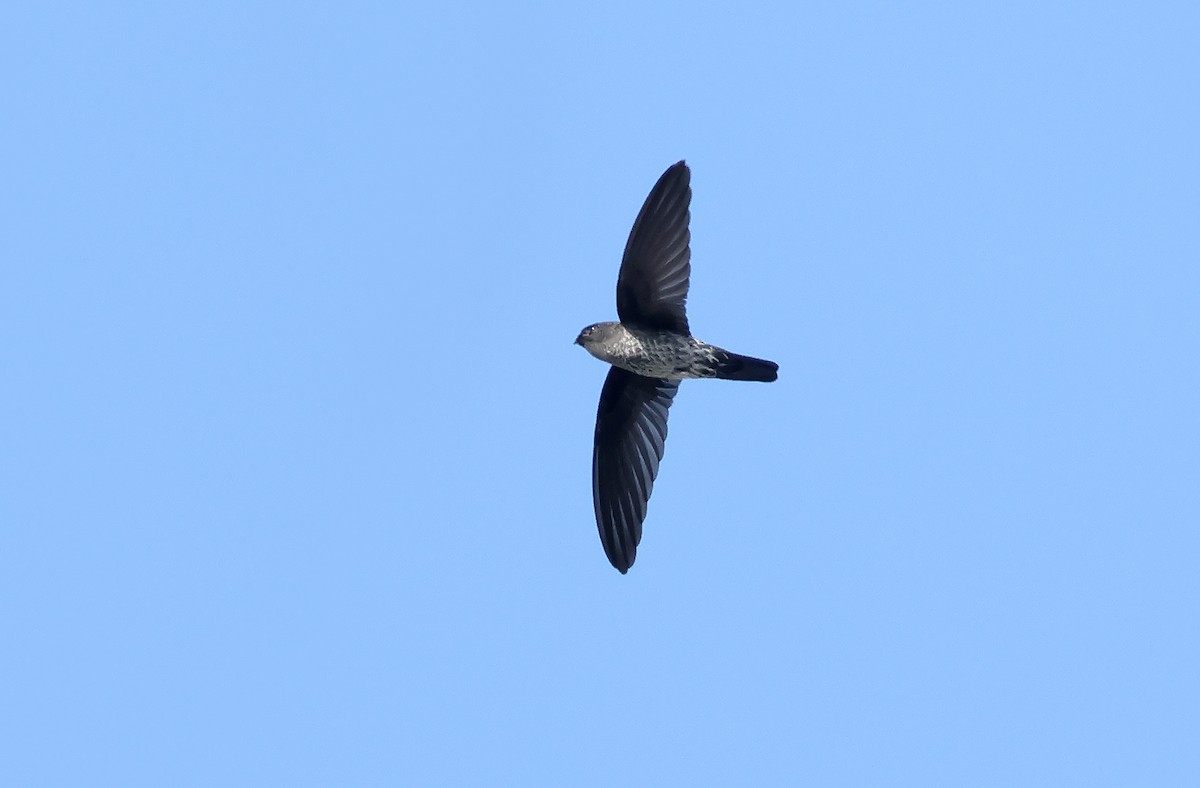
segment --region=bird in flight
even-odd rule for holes
[[[777,380],[777,363],[736,354],[703,342],[691,336],[685,308],[690,272],[690,170],[682,160],[664,171],[644,203],[628,238],[617,282],[616,298],[619,321],[593,324],[583,329],[575,341],[595,357],[612,365],[601,391],[594,438],[592,481],[595,515],[602,545],[611,564],[623,574],[633,565],[649,500],[665,446],[668,410],[683,378],[709,378],[769,382]]]

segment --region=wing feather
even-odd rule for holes
[[[667,414],[680,382],[643,377],[616,367],[611,367],[601,393],[595,433],[593,461],[593,496],[597,526],[605,552],[613,566],[625,574],[634,562],[650,497],[664,451],[667,431]]]
[[[635,327],[689,333],[686,305],[690,274],[690,171],[685,162],[680,161],[665,171],[649,194],[634,224],[626,245],[617,285],[617,311],[622,323]]]

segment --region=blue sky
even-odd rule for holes
[[[1,613],[0,776],[6,785],[456,785],[1183,786],[1200,770],[1200,417],[1200,155],[1200,13],[1186,3],[816,4],[605,4],[315,5],[37,5],[3,11],[3,265],[0,274]],[[693,168],[691,324],[698,337],[781,364],[777,384],[685,383],[671,413],[670,437],[636,565],[624,578],[607,564],[595,532],[589,482],[593,418],[605,368],[571,342],[582,325],[612,318],[619,254],[642,199],[665,167],[683,157]]]

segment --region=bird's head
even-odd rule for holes
[[[595,335],[598,327],[598,326],[594,324],[588,326],[581,330],[575,341],[575,344],[586,347],[587,342]]]
[[[580,332],[575,341],[575,343],[594,353],[594,351],[612,335],[615,323],[600,323],[587,326]]]

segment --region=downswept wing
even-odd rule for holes
[[[614,366],[610,369],[601,393],[595,432],[593,463],[593,494],[596,520],[604,550],[612,565],[624,574],[634,562],[648,503],[665,446],[668,411],[680,382],[644,377]]]
[[[666,170],[649,194],[634,224],[627,242],[617,284],[617,312],[622,323],[639,328],[667,330],[687,334],[689,330],[685,307],[690,275],[690,171],[685,162],[681,161]]]

